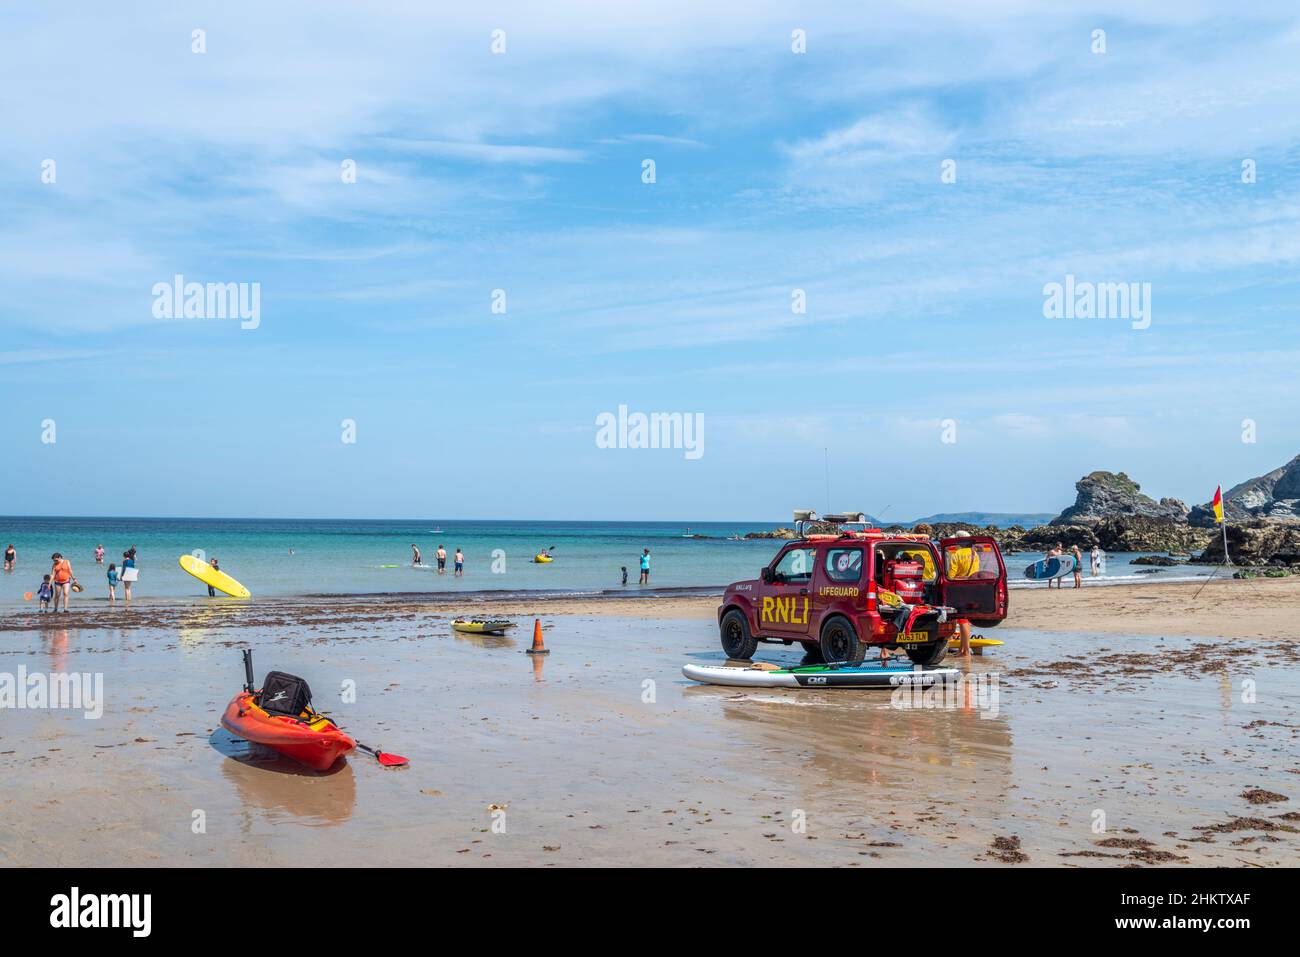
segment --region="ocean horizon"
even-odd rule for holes
[[[0,516],[0,545],[14,544],[18,558],[15,569],[0,576],[0,606],[9,611],[34,607],[23,595],[36,591],[55,551],[69,558],[84,590],[73,604],[106,601],[108,563],[121,564],[122,552],[134,545],[140,577],[134,587],[135,599],[206,597],[206,587],[179,567],[180,555],[217,558],[223,570],[249,588],[255,599],[315,595],[427,594],[432,597],[526,594],[582,594],[716,588],[736,580],[756,577],[783,543],[772,539],[734,539],[748,532],[771,531],[791,522],[681,522],[407,519],[249,519],[174,517],[74,517]],[[1110,553],[1104,578],[1110,581],[1168,580],[1207,573],[1194,566],[1139,572],[1129,562],[1140,553]],[[645,547],[651,550],[650,588],[638,586],[639,556]],[[1021,559],[1010,554],[1005,557],[1011,582],[1021,579]],[[453,556],[458,547],[465,557],[464,577],[453,576]],[[448,551],[445,573],[437,572],[435,554],[440,544]],[[553,549],[553,563],[533,564],[534,554]],[[421,548],[422,565],[412,565],[411,543]],[[93,561],[97,544],[105,546],[104,564]]]

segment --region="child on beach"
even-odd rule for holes
[[[454,559],[454,577],[463,577],[464,559],[463,555],[459,547],[455,550]]]
[[[626,566],[621,566],[622,578],[622,584],[626,585],[628,581],[628,572]]]
[[[53,587],[51,583],[51,576],[47,574],[43,578],[43,580],[38,590],[40,611],[44,612],[49,610],[50,601],[53,595]]]
[[[110,604],[114,604],[116,600],[116,587],[118,583],[118,574],[116,564],[110,563],[107,571],[108,595]]]

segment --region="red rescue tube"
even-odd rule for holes
[[[228,704],[220,723],[234,735],[268,747],[317,771],[327,771],[336,761],[356,748],[356,742],[328,719],[322,718],[310,723],[286,716],[268,714],[253,702],[253,695],[242,691]]]

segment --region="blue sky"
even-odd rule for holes
[[[1151,494],[1197,501],[1300,453],[1296,263],[1300,255],[1300,17],[1290,4],[1090,3],[966,2],[916,4],[629,4],[612,13],[582,2],[458,11],[427,3],[137,4],[113,17],[95,4],[6,6],[0,16],[0,397],[5,513],[505,518],[785,519],[792,507],[826,507],[824,456],[831,462],[831,505],[904,518],[943,510],[1057,511],[1073,499],[1072,482],[1091,469],[1125,470]],[[179,273],[191,281],[260,283],[261,325],[153,317],[151,288]],[[1043,317],[1043,285],[1065,278],[1152,284],[1152,324]],[[704,414],[706,453],[596,448],[596,416],[618,409]],[[492,289],[506,290],[507,314],[490,312]],[[807,31],[807,53],[790,52],[793,29]],[[342,420],[356,420],[357,443],[340,442]],[[193,29],[205,29],[207,53],[190,52]],[[506,53],[490,53],[492,30],[505,30]],[[342,183],[340,163],[355,160],[358,182]],[[807,313],[791,312],[794,288],[806,290]],[[940,182],[943,160],[956,160],[957,182]],[[1256,161],[1257,182],[1241,183],[1242,160]],[[43,160],[56,160],[57,182],[41,182]],[[641,183],[644,159],[655,160],[657,182]],[[1090,52],[1096,28],[1106,30],[1106,53]],[[1256,422],[1256,442],[1241,441],[1243,418]],[[56,422],[57,442],[41,442],[44,420]],[[956,421],[956,443],[940,441],[945,420]]]

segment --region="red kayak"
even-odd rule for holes
[[[268,747],[317,771],[326,771],[339,759],[356,749],[356,741],[327,718],[308,711],[301,717],[268,714],[256,704],[254,694],[242,691],[228,704],[220,723],[234,735]]]

